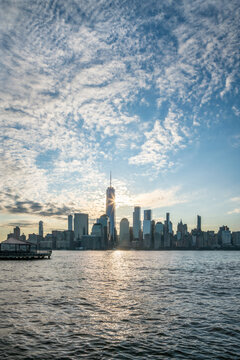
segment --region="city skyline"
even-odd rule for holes
[[[105,198],[109,172],[113,172],[113,186],[116,190],[116,217],[117,227],[122,217],[132,221],[132,207],[139,205],[143,210],[152,209],[152,218],[164,220],[166,212],[170,212],[174,228],[181,218],[192,229],[195,225],[197,213],[202,216],[203,228],[216,230],[225,223],[235,232],[240,229],[240,147],[239,66],[239,20],[237,0],[217,2],[200,0],[176,2],[162,1],[110,3],[106,2],[42,1],[27,2],[20,0],[3,2],[0,6],[0,69],[1,138],[0,147],[0,241],[4,240],[14,226],[19,225],[26,232],[33,232],[40,220],[44,222],[45,230],[64,229],[67,214],[88,213],[90,224],[105,211]]]
[[[102,223],[102,219],[106,218],[109,223],[109,235],[111,240],[113,242],[111,228],[116,230],[115,236],[119,239],[121,230],[121,224],[122,220],[127,221],[129,226],[132,230],[132,239],[139,239],[142,235],[144,238],[144,227],[147,228],[146,234],[151,227],[147,224],[154,222],[154,226],[161,224],[166,227],[167,231],[176,235],[178,230],[179,224],[181,224],[187,232],[191,232],[195,230],[201,232],[214,232],[214,229],[207,229],[202,222],[202,215],[196,215],[195,223],[192,227],[187,224],[184,224],[181,217],[175,225],[171,220],[170,222],[170,213],[166,211],[165,217],[159,218],[154,218],[152,215],[152,209],[143,209],[139,206],[135,206],[133,209],[131,218],[123,217],[117,222],[113,217],[111,218],[105,213],[100,214],[100,218],[90,219],[88,214],[79,212],[80,213],[73,213],[66,216],[64,228],[53,229],[52,232],[57,231],[69,231],[73,232],[76,239],[81,237],[83,235],[90,235],[92,226],[92,230],[96,224]],[[43,238],[50,231],[46,231],[43,221],[41,219],[38,223],[38,231],[32,233]],[[14,228],[13,237],[16,237],[15,231],[17,231],[17,238],[20,234],[20,224],[13,224]],[[223,224],[217,228],[218,230],[222,227],[228,227],[227,224]],[[106,210],[107,208],[108,200],[106,197]],[[25,236],[28,235],[28,234],[21,233]],[[236,232],[240,232],[239,228]]]
[[[115,190],[112,186],[112,180],[110,177],[110,185],[106,191],[105,207],[106,211],[102,211],[91,218],[88,213],[84,213],[80,211],[77,212],[67,213],[63,216],[63,227],[49,227],[48,219],[46,216],[39,221],[39,220],[31,224],[31,227],[23,221],[9,224],[6,230],[6,235],[8,234],[13,227],[21,227],[24,234],[35,233],[38,226],[38,234],[42,229],[43,223],[48,225],[45,228],[46,232],[70,230],[74,230],[75,221],[81,221],[76,217],[83,216],[87,216],[87,230],[97,222],[99,216],[103,216],[109,212],[109,220],[113,225],[111,227],[111,236],[114,228],[119,236],[120,232],[120,224],[122,219],[127,219],[129,223],[129,226],[133,227],[134,223],[135,211],[137,211],[137,219],[139,222],[138,227],[144,231],[144,220],[160,222],[164,223],[165,216],[169,217],[170,213],[168,209],[162,216],[155,216],[154,209],[145,208],[138,205],[136,206],[128,206],[129,213],[128,215],[116,216],[116,212],[117,204],[115,200]],[[191,216],[195,220],[189,224],[182,215],[177,219],[173,212],[171,214],[171,228],[175,233],[177,230],[178,223],[184,221],[188,226],[190,230],[197,229],[201,229],[204,231],[213,231],[217,232],[220,227],[229,225],[226,221],[222,223],[216,224],[209,229],[208,222],[205,223],[205,218],[203,217],[204,221],[202,225],[202,216],[196,213]],[[6,236],[4,238],[4,232],[1,232],[0,237],[0,242],[6,239]],[[240,225],[233,228],[232,231],[240,231]],[[111,220],[114,219],[113,224]],[[46,223],[42,220],[46,220]]]
[[[110,219],[106,214],[102,214],[95,222],[90,230],[89,223],[88,214],[78,213],[74,213],[74,228],[72,228],[73,222],[73,216],[68,214],[67,221],[67,229],[63,230],[54,230],[50,233],[44,234],[43,222],[39,220],[39,228],[38,233],[26,234],[21,234],[21,230],[19,226],[15,227],[12,232],[7,235],[7,239],[1,243],[5,247],[11,247],[16,245],[20,240],[23,245],[29,244],[39,250],[114,250],[118,249],[123,250],[221,250],[240,250],[240,231],[231,231],[227,225],[220,226],[217,232],[211,230],[203,231],[202,226],[201,216],[197,215],[195,228],[190,230],[187,224],[182,223],[182,219],[178,222],[176,233],[173,229],[173,226],[169,212],[166,213],[165,221],[163,222],[152,219],[152,213],[150,209],[144,210],[143,225],[141,227],[140,207],[135,207],[132,215],[133,219],[133,226],[130,226],[128,218],[122,218],[119,225],[119,233],[117,235],[115,219],[110,215]],[[108,196],[106,199],[106,206],[108,203]]]

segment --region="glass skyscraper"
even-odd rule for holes
[[[75,213],[74,216],[74,234],[75,240],[80,239],[81,236],[84,235],[88,235],[88,214],[79,213]]]
[[[140,217],[141,208],[139,206],[135,206],[134,208],[133,217],[133,238],[135,239],[139,239],[139,237],[141,229],[141,215]]]
[[[115,190],[111,185],[111,173],[110,176],[110,187],[107,188],[106,193],[106,213],[109,218],[110,224],[110,238],[114,245],[116,238],[115,240],[115,235],[116,231],[115,226],[116,222],[115,217]]]

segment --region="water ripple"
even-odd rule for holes
[[[14,262],[8,261],[0,262],[0,269],[2,276],[0,280],[0,358],[17,360],[30,359],[167,359],[240,359],[240,306],[239,297],[240,291],[239,252],[172,252],[109,251],[103,252],[54,252],[51,260],[34,262]]]

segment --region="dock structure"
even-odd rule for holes
[[[24,252],[18,251],[17,252],[11,251],[0,251],[0,260],[23,260],[46,259],[44,258],[50,259],[52,252],[52,250],[48,250],[46,251],[28,252],[22,251]]]
[[[52,250],[37,250],[37,246],[29,241],[16,239],[16,238],[11,237],[1,243],[0,244],[0,260],[26,260],[43,259],[47,258],[50,259],[52,252]]]

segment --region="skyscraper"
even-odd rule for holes
[[[141,220],[140,216],[141,208],[139,206],[135,206],[134,208],[133,217],[133,239],[139,239],[139,235],[141,230]]]
[[[165,225],[166,223],[166,228],[167,232],[169,232],[170,222],[170,213],[167,212],[166,215],[166,221]]]
[[[119,244],[121,248],[129,248],[130,246],[130,238],[129,223],[128,219],[124,218],[123,218],[120,223],[120,244]]]
[[[111,172],[110,174],[110,187],[107,188],[106,193],[106,213],[109,218],[110,224],[110,238],[113,244],[116,242],[115,236],[116,231],[115,226],[115,190],[112,186],[111,181]]]
[[[143,230],[143,245],[144,249],[149,249],[151,246],[151,241],[152,229],[151,214],[151,210],[144,210]]]
[[[201,216],[197,215],[197,230],[200,231],[201,231]]]
[[[20,235],[20,229],[17,225],[14,229],[14,235],[13,235],[15,239],[19,239]]]
[[[164,223],[164,244],[163,242],[164,248],[169,248],[171,245],[171,238],[172,228],[172,224],[170,220],[170,214],[168,211],[166,214],[166,219]]]
[[[71,231],[72,231],[72,223],[73,219],[72,215],[68,215],[68,230]]]
[[[98,219],[97,218],[97,223],[100,223],[102,225],[103,233],[103,242],[102,247],[103,249],[107,249],[109,246],[109,237],[110,225],[108,216],[105,214]]]
[[[151,215],[151,210],[144,210],[144,220],[151,220],[152,214]]]
[[[43,221],[39,221],[39,236],[43,237]]]
[[[162,241],[164,233],[164,226],[161,222],[157,222],[155,226],[154,241],[154,249],[156,249],[156,250],[161,248],[162,246]]]
[[[75,213],[74,216],[74,236],[75,240],[79,239],[82,235],[88,235],[88,214],[80,213]]]

